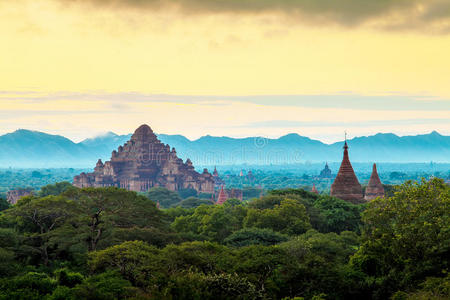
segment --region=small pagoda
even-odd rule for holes
[[[314,183],[313,186],[311,190],[312,193],[319,194],[319,192],[316,187]]]
[[[384,188],[378,175],[377,170],[376,164],[374,162],[372,173],[367,187],[366,187],[364,200],[368,201],[372,200],[378,197],[384,197],[385,193]]]
[[[223,184],[221,187],[221,191],[220,189],[218,197],[216,204],[220,205],[224,204],[227,200],[228,198],[223,188]]]
[[[352,166],[349,159],[348,150],[347,140],[345,139],[343,159],[340,168],[336,177],[331,187],[330,195],[353,203],[360,203],[364,202],[361,186],[355,174]]]

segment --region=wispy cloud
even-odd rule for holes
[[[0,94],[0,133],[10,132],[18,128],[25,128],[65,135],[75,140],[80,140],[104,132],[111,131],[121,134],[129,133],[142,123],[148,123],[159,133],[182,134],[190,138],[196,138],[207,134],[239,137],[250,136],[278,137],[292,131],[329,142],[340,139],[343,131],[348,130],[353,135],[365,135],[380,132],[391,132],[399,134],[414,134],[437,130],[444,134],[450,134],[450,101],[421,95],[417,96],[393,94],[378,96],[366,96],[349,93],[334,95],[287,95],[247,96],[193,96],[137,93],[76,92],[34,93],[24,94],[9,92]]]
[[[231,101],[273,106],[292,106],[316,108],[366,109],[395,111],[396,110],[423,110],[427,111],[438,110],[450,110],[450,99],[443,99],[427,95],[404,95],[392,92],[377,96],[360,95],[351,93],[347,93],[324,95],[259,95],[245,96],[189,95],[149,94],[137,92],[133,92],[111,93],[99,91],[83,92],[56,92],[50,93],[28,92],[0,91],[0,100],[21,101],[24,103],[47,103],[57,101],[71,101],[69,100],[111,103],[110,107],[117,109],[123,109],[127,108],[126,102],[151,103],[177,103],[215,105],[222,106]]]
[[[355,122],[353,121],[349,121],[331,122],[326,120],[318,121],[313,121],[305,122],[299,121],[279,120],[275,120],[259,122],[252,122],[239,127],[252,128],[280,128],[313,127],[329,127],[327,128],[336,127],[362,127],[387,126],[391,126],[394,128],[396,126],[415,125],[436,124],[434,125],[450,123],[449,118],[433,118],[423,119],[419,118],[417,119],[386,120],[375,120],[359,121]]]

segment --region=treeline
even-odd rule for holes
[[[274,190],[267,195],[247,202],[231,199],[221,206],[192,201],[188,204],[159,210],[154,202],[160,202],[156,194],[143,195],[116,188],[92,188],[78,189],[63,183],[43,187],[37,195],[22,198],[16,205],[1,211],[0,219],[0,299],[316,299],[447,299],[450,295],[450,281],[448,277],[450,237],[450,188],[440,178],[418,183],[407,182],[397,188],[393,196],[386,199],[377,199],[365,205],[355,205],[339,199],[307,192],[301,189]]]

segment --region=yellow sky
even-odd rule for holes
[[[41,0],[0,1],[0,91],[32,91],[40,93],[73,92],[129,92],[177,95],[250,95],[333,94],[345,91],[364,96],[393,94],[404,95],[428,95],[447,102],[450,97],[450,34],[428,32],[419,30],[386,30],[367,25],[350,27],[296,22],[282,14],[275,13],[241,14],[230,13],[184,14],[167,9],[155,10],[128,8],[121,9],[89,5],[82,1],[72,5],[62,5],[59,1]],[[61,99],[52,104],[33,103],[31,97],[28,101],[0,100],[1,110],[50,111],[56,107],[60,110],[101,110],[102,103],[84,99],[77,99],[75,95],[73,99]],[[292,121],[295,117],[288,106],[278,107],[275,101],[269,109],[260,110],[260,116],[249,121],[280,120],[283,116]],[[389,112],[382,115],[391,119],[412,118],[430,118],[445,119],[447,110],[423,113],[419,112],[408,113]],[[196,108],[186,107],[185,111],[193,114],[196,120],[203,120],[202,114],[218,114],[217,105],[201,105]],[[35,123],[13,124],[17,126],[50,129],[58,124],[45,125],[40,115],[26,115]],[[331,120],[337,114],[324,110],[309,111],[305,108],[299,108],[310,119],[319,120],[327,115]],[[157,122],[162,131],[175,131],[181,124],[160,121],[159,117],[145,122]],[[225,125],[228,117],[224,115],[218,135],[236,131]],[[110,127],[113,121],[102,115],[97,115],[99,122]],[[443,121],[438,129],[450,131],[449,122]],[[130,114],[127,118],[126,131],[134,125]],[[72,123],[92,122],[85,115]],[[158,104],[166,107],[165,113],[169,116],[172,109],[169,104]],[[274,134],[303,128],[278,129]],[[353,114],[347,114],[348,121],[359,121]],[[309,132],[320,136],[324,128]],[[256,133],[248,128],[242,135]],[[247,104],[242,104],[241,111],[247,111]],[[231,111],[228,120],[236,120]],[[209,133],[197,131],[193,136]],[[381,130],[379,125],[369,132]],[[238,127],[242,121],[231,124]],[[237,109],[233,104],[226,108]]]
[[[428,93],[444,97],[450,97],[450,35],[427,35],[423,33],[398,31],[389,32],[355,28],[305,26],[293,23],[279,15],[270,14],[256,15],[237,15],[233,14],[182,16],[173,12],[96,9],[89,6],[70,6],[65,8],[44,0],[28,1],[18,0],[1,4],[0,17],[0,63],[1,67],[0,80],[2,88],[15,90],[33,86],[41,90],[130,90],[174,94],[217,94],[221,95],[333,93],[344,90],[363,94],[395,91],[412,94]]]

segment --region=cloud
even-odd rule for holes
[[[352,93],[313,95],[263,95],[241,96],[199,95],[186,95],[152,94],[136,92],[128,92],[110,93],[102,91],[78,92],[65,91],[45,93],[31,92],[24,93],[19,91],[0,91],[0,101],[20,101],[24,103],[42,104],[47,103],[52,107],[56,101],[75,101],[79,103],[98,103],[98,108],[111,108],[115,110],[130,110],[130,106],[125,103],[164,103],[187,104],[198,104],[212,106],[223,106],[231,102],[237,102],[268,106],[282,106],[316,108],[356,109],[398,111],[450,111],[450,100],[426,95],[405,95],[398,93],[392,93],[377,96],[371,95],[360,95]],[[104,107],[105,103],[109,104]]]
[[[223,13],[246,14],[255,14],[271,12],[281,13],[295,21],[304,23],[325,24],[339,24],[345,26],[356,26],[364,23],[373,22],[379,27],[389,29],[412,28],[410,29],[427,28],[436,31],[447,31],[450,27],[450,2],[446,0],[80,0],[76,1],[70,0],[58,0],[67,3],[88,3],[104,8],[132,8],[150,10],[160,10],[170,8],[177,10],[184,14],[194,15],[199,14],[214,14]]]
[[[415,119],[387,120],[372,120],[352,122],[353,121],[347,122],[349,121],[332,122],[324,120],[320,121],[312,121],[304,122],[300,121],[280,120],[275,120],[259,122],[251,122],[240,127],[245,128],[288,128],[311,127],[326,127],[328,128],[348,126],[349,127],[363,127],[386,126],[396,126],[425,125],[448,124],[448,119],[438,118],[419,118]]]
[[[127,134],[143,123],[148,123],[157,132],[172,134],[182,134],[192,139],[208,134],[239,137],[250,136],[278,137],[292,131],[326,141],[334,141],[341,138],[345,129],[354,135],[365,135],[380,132],[393,132],[397,134],[414,134],[428,132],[435,130],[447,135],[450,131],[450,101],[412,96],[362,96],[353,94],[339,95],[244,96],[240,97],[209,96],[157,95],[138,93],[112,93],[100,92],[72,93],[67,91],[50,93],[40,92],[14,95],[13,91],[4,94],[0,93],[0,134],[10,132],[19,128],[25,128],[65,135],[74,140],[78,141],[95,134],[111,131],[121,134]]]

